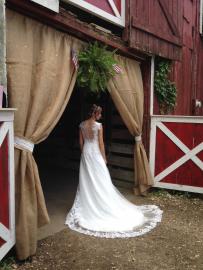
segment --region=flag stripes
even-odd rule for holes
[[[117,74],[118,72],[118,74],[122,72],[121,66],[120,68],[117,64],[113,64],[113,69],[114,69]]]
[[[77,54],[74,49],[71,50],[72,60],[73,64],[76,70],[79,68],[78,59]]]

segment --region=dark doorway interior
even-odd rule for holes
[[[52,132],[47,139],[35,147],[34,154],[35,159],[38,165],[40,177],[48,211],[52,222],[48,225],[41,228],[38,235],[39,239],[52,234],[64,228],[64,222],[67,212],[72,206],[78,183],[80,152],[78,141],[78,126],[81,121],[85,119],[91,104],[95,103],[102,106],[103,110],[103,116],[101,120],[104,127],[104,131],[105,143],[107,147],[110,140],[110,133],[108,132],[110,129],[110,98],[107,93],[103,93],[99,98],[93,95],[85,95],[84,89],[75,88],[67,106],[60,120]]]

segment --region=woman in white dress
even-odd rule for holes
[[[74,203],[71,209],[67,215],[65,223],[73,230],[82,233],[99,237],[114,238],[134,237],[146,233],[155,227],[157,223],[161,221],[162,211],[156,205],[147,205],[137,206],[127,200],[115,187],[112,183],[111,178],[106,163],[105,150],[103,140],[103,131],[102,124],[96,121],[101,118],[102,108],[94,104],[91,109],[89,119],[86,120],[80,123],[79,136],[81,155],[79,177],[79,183]]]

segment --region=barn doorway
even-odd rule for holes
[[[133,138],[129,133],[113,103],[110,96],[107,92],[101,94],[99,98],[93,95],[85,94],[84,89],[75,88],[68,104],[60,120],[52,132],[46,140],[36,146],[34,152],[34,156],[38,166],[41,181],[46,203],[51,221],[51,223],[43,227],[38,230],[38,238],[41,239],[53,234],[65,228],[64,222],[67,212],[71,207],[73,203],[78,183],[80,152],[78,141],[78,126],[80,122],[86,118],[91,104],[95,103],[103,107],[103,111],[101,120],[104,130],[104,138],[108,162],[108,167],[114,183],[118,187],[130,188],[134,185],[133,156]],[[133,197],[133,194],[129,195],[129,188],[127,195]]]

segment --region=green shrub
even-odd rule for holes
[[[177,90],[175,84],[175,83],[170,81],[168,77],[170,70],[170,62],[166,60],[160,60],[157,65],[155,72],[154,84],[155,92],[158,102],[160,106],[160,112],[163,113],[168,113],[174,110],[175,104],[176,106]]]

